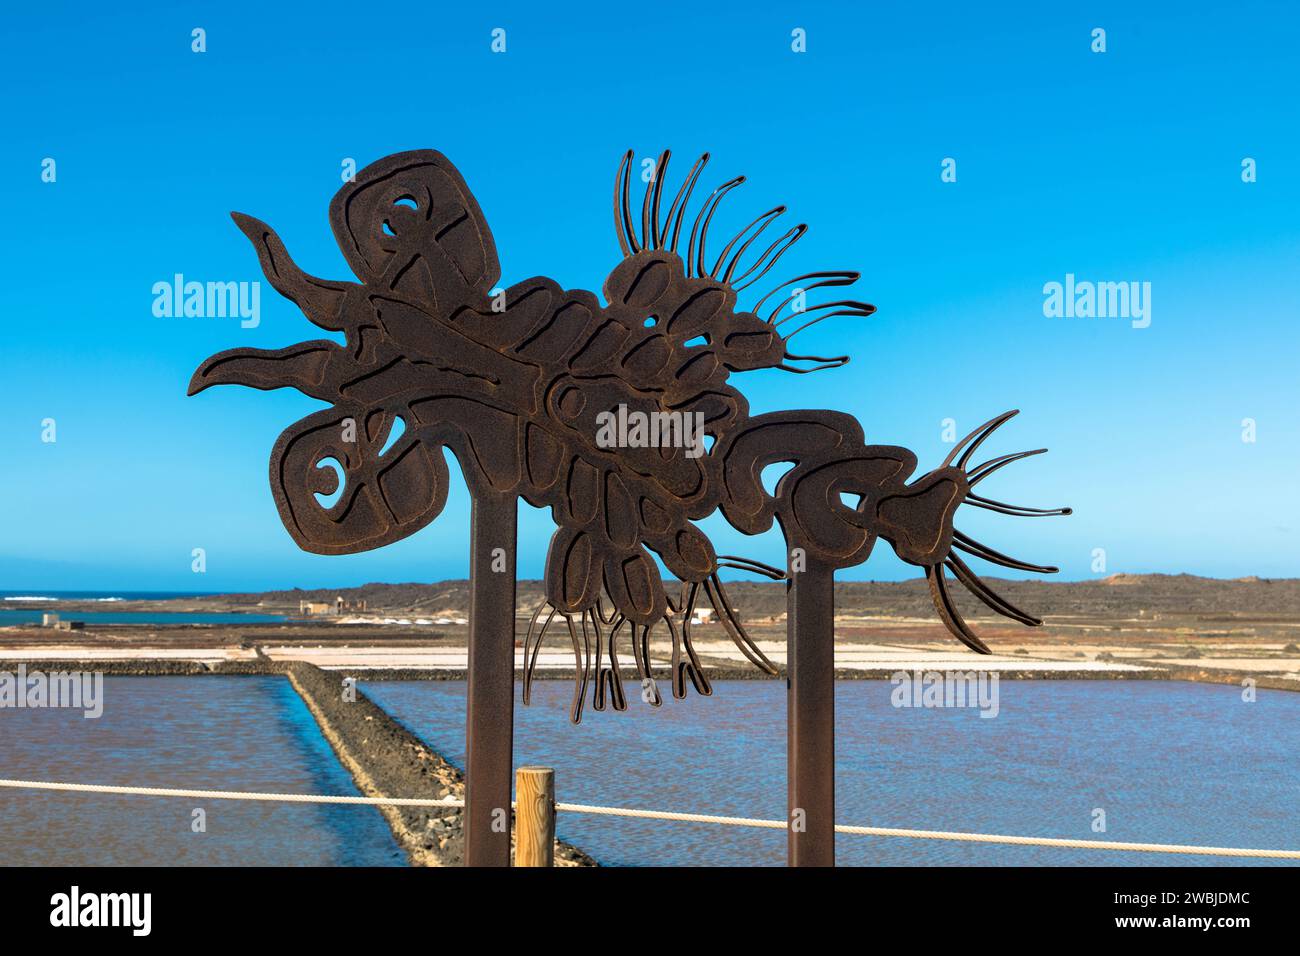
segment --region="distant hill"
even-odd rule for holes
[[[1184,574],[1118,574],[1092,581],[1072,582],[1028,581],[985,578],[996,591],[1014,603],[1041,615],[1105,617],[1198,616],[1203,618],[1248,616],[1258,618],[1300,616],[1300,579],[1216,579]],[[296,605],[300,600],[331,601],[339,595],[350,601],[364,599],[371,610],[417,610],[428,616],[447,611],[466,615],[469,603],[469,581],[452,580],[433,583],[369,584],[358,587],[331,589],[297,589],[222,596],[230,605]],[[900,582],[837,582],[837,613],[844,615],[884,615],[894,617],[932,617],[934,612],[925,579]],[[750,619],[777,617],[785,611],[785,585],[780,582],[731,581],[726,584],[733,605]],[[518,583],[517,606],[522,610],[542,602],[542,582],[527,579]],[[960,602],[973,613],[984,608],[972,599]]]

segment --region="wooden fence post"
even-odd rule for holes
[[[516,770],[516,832],[515,867],[550,867],[554,866],[555,811],[554,770],[550,768],[525,766]]]

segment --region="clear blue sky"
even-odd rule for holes
[[[1074,517],[1031,521],[962,509],[958,523],[1003,551],[1062,566],[1063,578],[1092,578],[1093,549],[1106,549],[1107,572],[1184,571],[1219,576],[1300,574],[1296,511],[1300,424],[1296,368],[1300,303],[1300,11],[1291,3],[790,4],[309,3],[293,14],[274,4],[20,5],[7,12],[0,54],[6,110],[0,177],[4,192],[4,345],[0,357],[1,586],[32,588],[252,589],[452,578],[467,573],[468,499],[460,488],[431,528],[379,552],[340,558],[300,553],[281,526],[268,487],[265,464],[276,436],[318,404],[294,392],[220,388],[186,399],[186,382],[200,359],[229,346],[280,347],[322,334],[264,284],[260,327],[242,330],[235,319],[154,318],[150,287],[178,272],[199,280],[261,280],[253,250],[227,217],[236,208],[272,223],[304,269],[327,278],[351,278],[325,220],[345,156],[362,165],[396,150],[436,147],[461,167],[495,232],[506,284],[537,273],[595,291],[619,258],[608,203],[620,151],[715,154],[706,186],[743,171],[750,181],[727,202],[734,225],[781,201],[812,230],[788,260],[789,269],[859,268],[876,317],[823,324],[800,340],[806,351],[853,354],[849,367],[800,378],[770,371],[737,378],[757,410],[828,406],[858,415],[870,440],[908,445],[928,468],[945,456],[940,423],[951,416],[962,432],[1008,407],[1024,409],[992,445],[996,453],[1047,444],[1052,453],[1014,466],[983,486],[1004,501],[1076,507]],[[1152,283],[1152,323],[1043,317],[1043,284],[1065,278]],[[520,574],[540,574],[550,519],[523,508]],[[717,519],[705,523],[720,547],[781,564],[779,539],[735,536]],[[848,577],[885,579],[916,575],[884,547]],[[193,547],[207,549],[207,575],[190,572]],[[1258,161],[1258,183],[1241,182],[1242,158]],[[957,159],[957,183],[940,182],[943,158]],[[206,29],[207,53],[191,53],[192,28]],[[1105,54],[1090,52],[1092,28],[1107,30]],[[807,53],[790,51],[792,29],[807,30]],[[507,53],[492,54],[490,32],[506,29]],[[56,419],[57,443],[41,442],[42,419]],[[57,160],[57,182],[41,182],[43,158]],[[1257,441],[1242,442],[1244,418],[1257,422]]]

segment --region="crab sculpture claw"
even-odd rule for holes
[[[1045,574],[1058,573],[1058,567],[1033,564],[1001,553],[953,527],[954,511],[963,504],[1019,517],[1067,516],[1072,508],[1031,508],[998,501],[975,493],[974,487],[1002,468],[1021,459],[1044,453],[1044,448],[998,456],[971,466],[976,451],[995,430],[1019,412],[1013,409],[981,425],[956,444],[941,467],[908,486],[908,493],[881,500],[876,511],[883,537],[890,541],[901,558],[924,568],[934,605],[946,627],[969,648],[983,654],[993,653],[960,614],[952,599],[948,573],[991,610],[1027,626],[1041,626],[1043,620],[1024,611],[998,594],[973,571],[961,554],[965,554],[1002,567]],[[917,529],[930,529],[919,540]],[[918,512],[931,511],[929,517]]]

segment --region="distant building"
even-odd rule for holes
[[[331,615],[341,615],[346,613],[361,612],[367,610],[367,602],[363,599],[349,601],[341,596],[337,596],[334,602],[319,602],[300,600],[299,613],[308,616]]]
[[[58,629],[63,631],[82,630],[84,627],[84,622],[67,620],[57,620],[54,626]]]
[[[42,616],[42,626],[48,628],[53,628],[57,627],[60,619],[60,614],[53,612],[45,612]]]

